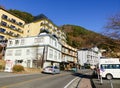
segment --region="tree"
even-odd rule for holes
[[[33,15],[27,12],[23,12],[18,10],[9,9],[11,10],[7,10],[12,14],[15,15],[20,18],[22,19],[27,23],[29,23],[33,21],[34,20],[34,16],[31,16]]]
[[[107,30],[105,34],[110,37],[115,39],[119,39],[120,41],[120,13],[119,13],[115,15],[110,17],[108,21],[107,26],[105,27]]]

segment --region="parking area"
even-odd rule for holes
[[[120,88],[120,79],[111,79],[113,80],[102,79],[102,83],[101,85],[101,81],[96,78],[94,78],[92,79],[93,83],[93,88]]]

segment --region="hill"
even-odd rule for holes
[[[67,36],[67,43],[72,46],[79,49],[84,48],[89,48],[95,46],[96,46],[101,49],[105,49],[106,51],[106,55],[109,56],[116,57],[120,57],[118,54],[119,51],[120,53],[120,41],[112,39],[108,37],[101,34],[96,33],[92,31],[86,29],[80,26],[72,25],[64,25],[60,27],[62,30],[66,32]]]

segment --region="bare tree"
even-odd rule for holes
[[[108,22],[105,28],[107,29],[105,34],[110,37],[115,39],[119,39],[120,41],[120,13],[119,13],[115,15],[110,17],[108,20]]]

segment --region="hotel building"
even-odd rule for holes
[[[0,41],[2,41],[14,38],[19,37],[23,37],[24,29],[25,22],[16,16],[11,14],[10,12],[4,9],[0,8]]]

